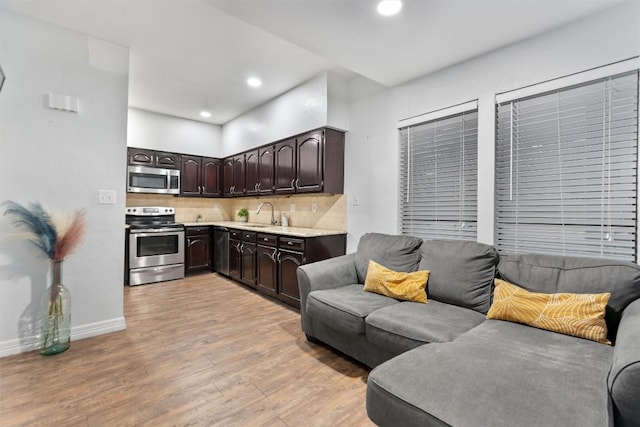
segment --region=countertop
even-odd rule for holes
[[[273,234],[301,237],[313,237],[333,235],[347,234],[346,231],[340,230],[330,230],[310,228],[298,227],[291,226],[287,227],[279,226],[273,226],[266,224],[249,223],[234,221],[205,221],[201,222],[187,222],[183,224],[186,226],[220,226],[235,229],[252,231]]]

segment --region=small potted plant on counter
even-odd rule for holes
[[[239,221],[242,222],[247,222],[248,220],[248,216],[249,214],[248,209],[244,208],[243,208],[238,211],[237,216],[239,217]]]

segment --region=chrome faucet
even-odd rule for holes
[[[275,225],[277,224],[277,220],[275,219],[274,212],[274,208],[271,202],[263,202],[257,207],[256,212],[256,214],[259,214],[262,207],[266,204],[270,205],[271,209],[271,225]]]

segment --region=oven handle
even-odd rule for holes
[[[174,229],[167,228],[163,229],[152,229],[146,230],[148,229],[138,230],[132,230],[130,234],[133,236],[138,237],[161,236],[166,236],[178,234],[184,234],[184,230],[178,229]]]

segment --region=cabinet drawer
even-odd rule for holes
[[[261,245],[270,246],[277,246],[277,236],[275,235],[262,233],[258,233],[257,236],[257,243]]]
[[[303,239],[290,237],[280,236],[279,239],[279,247],[283,249],[289,249],[293,250],[304,251],[305,245],[305,240]]]
[[[197,226],[195,227],[186,227],[186,235],[198,235],[209,234],[210,230],[210,227],[206,226],[202,226],[202,227]]]
[[[242,231],[238,230],[231,230],[230,229],[229,234],[230,239],[238,240],[242,240]]]
[[[248,231],[242,231],[241,233],[243,242],[250,242],[255,243],[256,241],[256,232]]]

